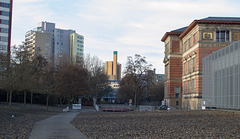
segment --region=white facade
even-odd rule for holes
[[[208,107],[224,108],[233,109],[240,109],[240,41],[238,41],[233,43],[228,46],[216,51],[210,55],[209,55],[203,59],[203,95],[202,93],[203,98],[203,102],[205,102],[205,106]]]

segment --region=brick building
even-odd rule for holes
[[[213,52],[222,48],[228,45],[232,42],[239,40],[240,26],[240,18],[234,17],[208,17],[203,19],[198,20],[194,20],[189,26],[168,32],[166,32],[161,41],[165,42],[165,56],[164,60],[165,68],[165,100],[167,105],[175,107],[181,107],[189,109],[200,109],[202,105],[202,59]]]

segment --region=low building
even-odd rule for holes
[[[206,107],[212,107],[228,109],[240,109],[240,54],[240,40],[238,41],[233,43],[217,51],[216,51],[209,55],[204,58],[203,59],[203,95],[202,93],[204,105]]]

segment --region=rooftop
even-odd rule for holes
[[[214,21],[240,21],[240,17],[206,17],[208,18],[199,19],[201,20]]]
[[[176,32],[181,33],[185,31],[185,28],[186,30],[188,26],[184,27],[178,29],[170,31],[173,32],[178,33]]]

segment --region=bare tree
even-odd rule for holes
[[[30,66],[29,73],[31,74],[31,78],[29,79],[31,82],[31,84],[28,89],[31,93],[31,105],[33,102],[33,93],[42,93],[43,88],[41,88],[42,84],[41,80],[43,79],[44,73],[46,70],[48,63],[46,59],[42,57],[38,52],[33,58],[30,64]]]
[[[6,92],[7,90],[7,101],[9,104],[10,107],[12,104],[12,93],[15,88],[14,87],[16,86],[14,86],[16,82],[16,78],[13,65],[11,63],[11,59],[9,54],[0,53],[0,88],[5,90]]]
[[[90,87],[90,91],[88,95],[92,98],[93,98],[93,104],[95,105],[97,101],[98,98],[100,98],[106,94],[106,92],[105,91],[108,85],[108,76],[104,74],[104,68],[103,64],[96,56],[92,57],[91,57],[89,53],[84,59],[84,68],[86,68],[88,72],[88,83]]]
[[[49,97],[49,96],[54,94],[55,90],[55,84],[54,86],[55,80],[56,68],[55,68],[53,63],[49,62],[45,65],[44,64],[44,69],[42,70],[39,82],[40,93],[42,94],[46,94],[47,98],[46,96],[46,109],[48,109]]]
[[[28,49],[24,47],[24,44],[14,47],[13,52],[13,58],[12,58],[14,62],[13,61],[16,77],[17,82],[16,84],[18,91],[23,91],[24,93],[24,106],[26,106],[26,100],[27,92],[31,86],[32,84],[32,82],[31,77],[32,79],[31,67],[32,55],[28,50]]]
[[[164,96],[164,82],[157,82],[155,85],[154,83],[150,90],[149,95],[150,100],[153,102],[161,102],[163,100]]]
[[[88,76],[87,71],[81,67],[79,67],[72,65],[65,63],[67,64],[61,65],[60,64],[56,73],[55,80],[55,87],[56,91],[66,98],[69,105],[71,103],[75,96],[79,97],[89,90],[88,81],[87,83]]]
[[[122,87],[126,87],[126,84],[130,84],[132,85],[127,87],[129,87],[129,91],[130,89],[134,95],[134,101],[134,105],[137,105],[139,100],[142,99],[143,94],[145,94],[149,84],[148,83],[148,77],[147,71],[151,69],[151,64],[148,64],[145,57],[143,57],[137,54],[136,53],[134,58],[131,56],[127,57],[127,61],[125,69],[124,74],[127,79],[128,80],[122,80],[120,84],[120,89],[121,91]],[[119,93],[121,93],[120,91]]]

